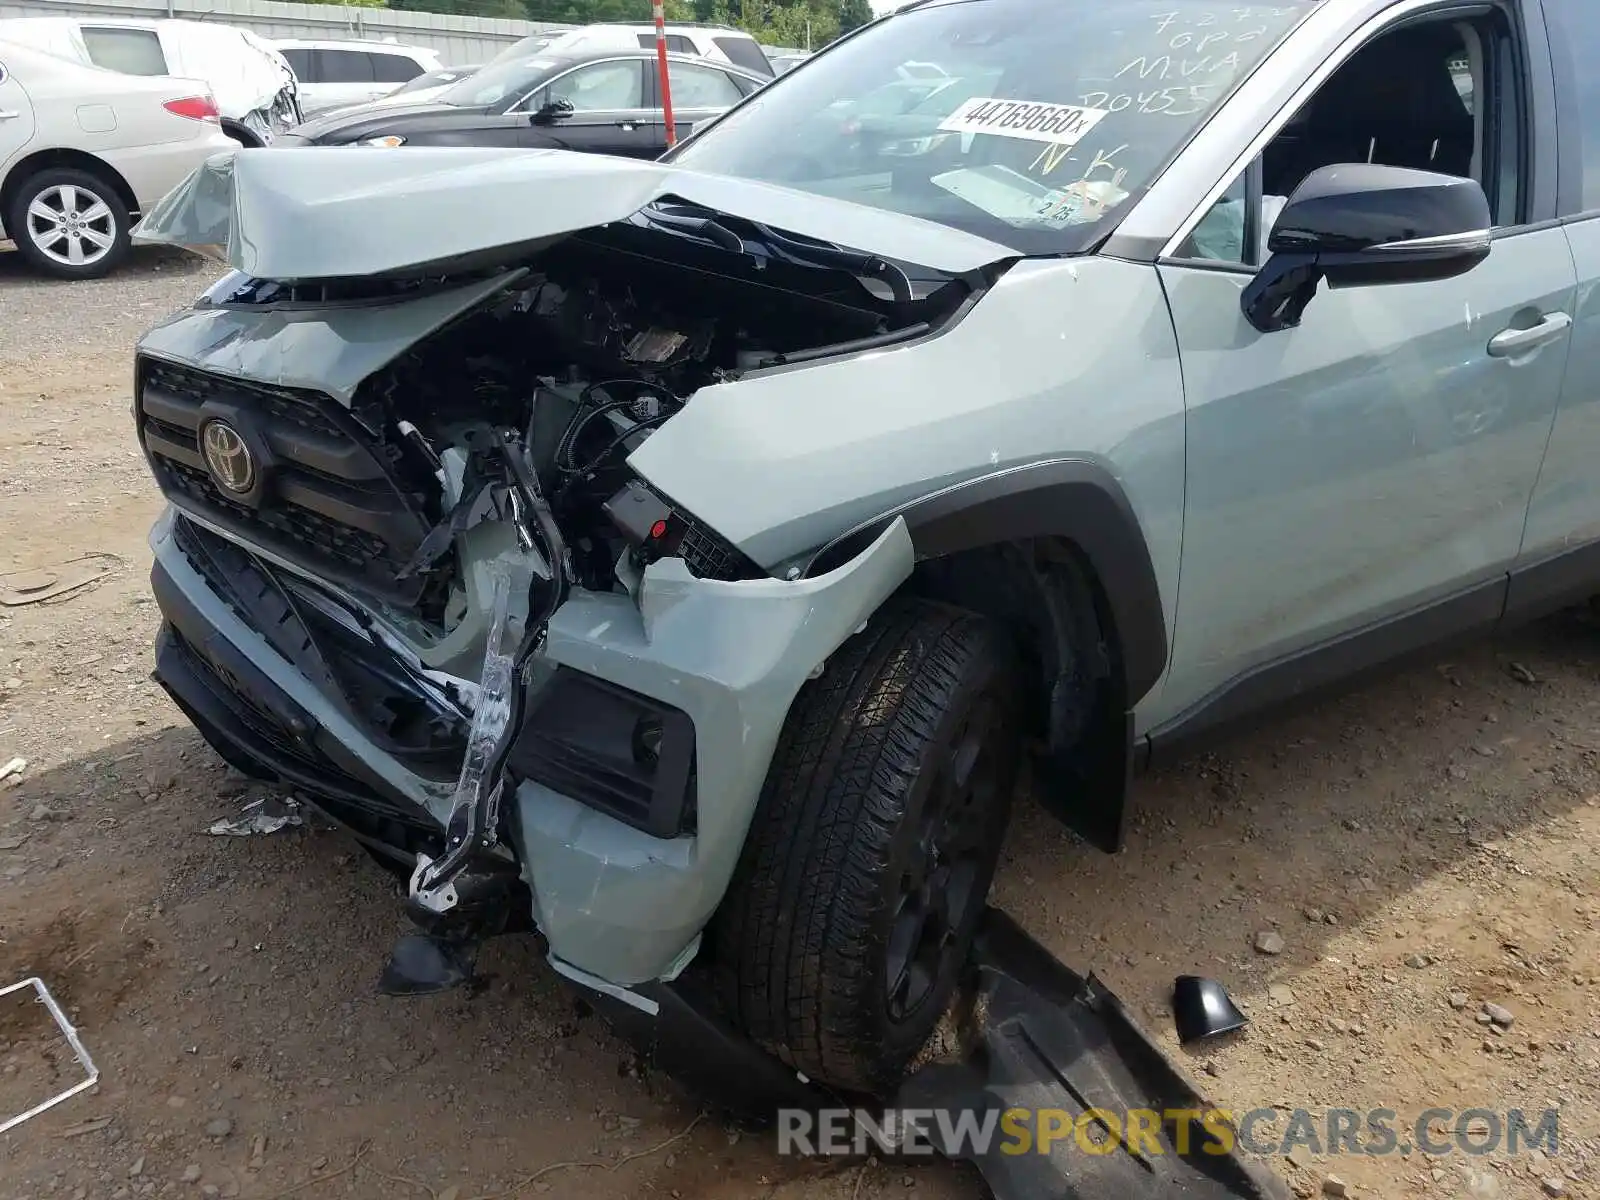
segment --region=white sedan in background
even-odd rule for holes
[[[130,76],[74,63],[37,50],[0,40],[0,238],[10,238],[26,261],[45,273],[64,279],[94,278],[110,271],[127,254],[134,215],[154,204],[216,152],[238,149],[222,130],[215,100],[204,82],[179,78]]]

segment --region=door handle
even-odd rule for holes
[[[630,121],[618,122],[618,127],[625,132],[633,132],[636,127],[635,123]]]
[[[21,112],[13,110],[0,110],[0,121],[16,119],[21,117]]]
[[[1486,351],[1491,357],[1514,358],[1528,353],[1565,335],[1572,323],[1571,317],[1563,312],[1554,312],[1545,315],[1537,324],[1525,329],[1507,329],[1491,338]]]

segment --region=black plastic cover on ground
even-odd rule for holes
[[[958,1055],[925,1065],[909,1077],[892,1101],[897,1112],[937,1110],[981,1124],[992,1111],[997,1132],[980,1151],[970,1139],[950,1152],[973,1163],[998,1200],[1287,1200],[1290,1192],[1264,1164],[1246,1160],[1208,1130],[1200,1115],[1211,1108],[1098,979],[1076,975],[1000,911],[988,909],[977,941],[961,1009],[971,1014]],[[749,1115],[759,1110],[863,1108],[797,1079],[793,1072],[732,1031],[718,1016],[707,991],[688,971],[676,983],[638,989],[658,1010],[648,1015],[610,996],[590,995],[596,1007],[660,1069],[679,1078],[703,1097]],[[997,1117],[1015,1109],[1057,1113],[1057,1128],[1076,1129],[1082,1114],[1099,1109],[1112,1119],[1085,1118],[1085,1129],[1098,1126],[1108,1137],[1090,1153],[1069,1133],[1040,1154],[1036,1141],[1019,1154],[1018,1139],[1005,1137]],[[1169,1118],[1154,1131],[1161,1153],[1148,1140],[1109,1136],[1132,1113],[1192,1113],[1182,1130]]]
[[[1129,1016],[1120,1001],[1092,975],[1080,978],[1000,911],[989,909],[974,950],[975,995],[969,996],[973,1021],[959,1062],[937,1061],[921,1068],[904,1085],[895,1101],[901,1109],[948,1109],[981,1113],[1014,1110],[1057,1113],[1056,1129],[1085,1129],[1090,1149],[1071,1133],[1053,1140],[1046,1154],[1037,1150],[1038,1115],[1022,1125],[1034,1136],[1029,1143],[1003,1137],[991,1138],[983,1153],[958,1146],[951,1151],[975,1164],[998,1200],[1117,1200],[1183,1197],[1198,1200],[1279,1200],[1290,1195],[1284,1183],[1265,1166],[1242,1158],[1201,1117],[1212,1108]],[[1125,1137],[1130,1113],[1160,1115],[1146,1125],[1154,1137]]]

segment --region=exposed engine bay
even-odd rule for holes
[[[149,356],[139,359],[139,429],[158,481],[182,510],[351,595],[388,622],[390,633],[303,579],[266,570],[254,594],[282,593],[290,658],[311,657],[372,737],[412,761],[459,769],[440,859],[419,851],[410,889],[414,907],[441,919],[475,888],[501,889],[504,863],[494,859],[507,756],[521,724],[534,657],[551,617],[573,591],[636,593],[651,562],[675,557],[696,577],[726,580],[762,578],[762,568],[632,472],[627,457],[708,385],[914,341],[953,319],[1003,267],[955,275],[885,259],[678,202],[660,201],[627,219],[571,235],[517,261],[452,262],[451,273],[293,283],[229,276],[198,307],[274,315],[268,327],[350,306],[382,325],[382,306],[482,288],[484,297],[360,381],[343,404],[331,394],[226,376]],[[214,579],[243,578],[250,570],[221,563],[226,547],[210,547]],[[453,643],[450,665],[422,656]],[[316,614],[337,606],[332,624]]]
[[[746,374],[911,341],[949,319],[983,282],[928,272],[682,204],[662,203],[618,223],[573,236],[536,256],[491,300],[421,342],[361,386],[351,414],[380,444],[416,517],[430,529],[398,574],[421,585],[413,614],[447,632],[467,601],[454,576],[454,539],[486,518],[505,519],[516,528],[523,549],[545,557],[550,590],[538,607],[548,615],[568,587],[613,591],[658,557],[681,555],[698,576],[729,579],[757,576],[761,570],[631,474],[626,457],[706,385]],[[300,286],[250,280],[213,301],[225,305],[299,305],[405,296],[458,279]]]

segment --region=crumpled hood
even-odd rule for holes
[[[406,274],[436,268],[467,255],[480,263],[502,252],[506,259],[568,233],[627,218],[658,199],[668,196],[843,246],[956,274],[1018,255],[995,242],[913,217],[747,180],[704,174],[653,162],[558,150],[428,147],[396,149],[292,147],[215,155],[149,211],[134,232],[142,242],[178,245],[224,259],[235,268],[258,278],[292,280]]]

